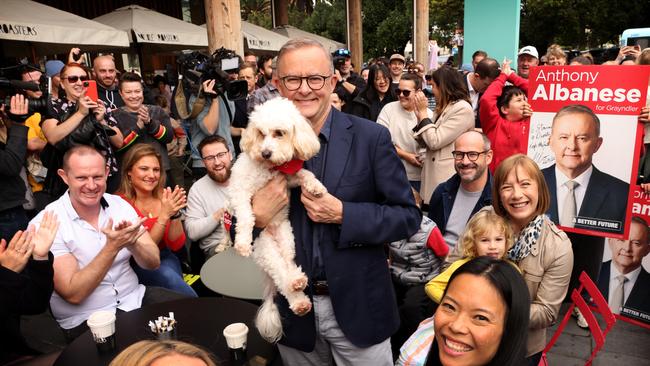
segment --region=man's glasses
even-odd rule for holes
[[[403,90],[398,88],[398,89],[395,90],[397,96],[403,95],[404,97],[408,98],[413,91],[409,90]]]
[[[466,152],[460,151],[452,151],[452,155],[455,160],[461,161],[463,160],[465,156],[467,156],[469,160],[473,162],[477,160],[481,154],[485,154],[489,151],[483,151],[479,152],[473,151]]]
[[[212,162],[217,160],[222,160],[227,156],[229,152],[227,151],[223,152],[221,152],[214,155],[211,155],[203,157],[202,160],[206,163]]]
[[[69,83],[75,83],[79,80],[84,81],[86,81],[90,79],[86,76],[79,76],[73,75],[75,76],[69,76],[65,78]]]
[[[333,75],[323,76],[325,75],[311,75],[303,77],[295,76],[287,76],[280,78],[282,82],[286,89],[290,91],[294,91],[300,89],[305,79],[309,88],[316,91],[322,89],[325,84],[325,81]]]

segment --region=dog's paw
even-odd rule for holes
[[[243,245],[235,244],[234,247],[238,254],[244,257],[249,257],[251,254],[252,250],[252,246],[250,245]]]
[[[293,279],[289,284],[289,290],[294,292],[298,291],[302,291],[306,288],[308,281],[307,277],[301,272],[299,277]]]
[[[320,197],[327,193],[327,189],[321,182],[316,179],[308,179],[303,185],[303,189],[304,189],[311,194],[317,197]]]
[[[290,308],[294,313],[295,314],[299,316],[303,316],[308,313],[311,309],[312,305],[309,299],[305,297],[305,299],[297,300],[293,302],[290,306]]]

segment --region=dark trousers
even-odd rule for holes
[[[147,286],[142,301],[142,306],[187,298],[188,296],[166,289],[159,287]],[[82,334],[89,329],[85,321],[79,325],[70,329],[62,329],[67,342],[70,343]],[[118,313],[123,311],[117,308]]]
[[[0,239],[5,239],[9,243],[12,238],[17,231],[27,229],[29,221],[26,213],[22,206],[15,207],[0,211]]]
[[[569,287],[565,298],[565,302],[570,302],[570,295],[573,289],[579,288],[579,276],[584,270],[594,283],[598,281],[600,270],[602,263],[605,241],[606,238],[574,233],[567,233],[572,245],[574,257],[574,262]]]
[[[425,319],[432,316],[437,306],[426,294],[424,290],[424,284],[406,285],[397,282],[393,279],[393,284],[395,290],[400,318],[400,326],[397,331],[391,338],[391,344],[394,358],[399,357],[399,349],[403,344],[415,331],[420,323]]]

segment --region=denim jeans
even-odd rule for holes
[[[139,267],[135,261],[131,262],[132,266],[138,277],[140,283],[146,286],[156,286],[165,288],[191,297],[197,297],[196,292],[183,280],[180,262],[178,258],[167,248],[160,250],[160,267],[155,270],[146,270]]]

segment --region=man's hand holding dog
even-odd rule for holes
[[[255,226],[258,228],[265,228],[270,222],[273,217],[284,207],[288,204],[288,199],[287,180],[285,176],[280,174],[272,179],[263,187],[252,196],[252,207],[255,218]]]
[[[309,217],[313,221],[319,223],[338,224],[342,224],[343,209],[343,205],[341,201],[329,193],[326,193],[318,197],[309,193],[305,190],[302,190],[301,199]]]

